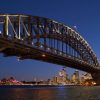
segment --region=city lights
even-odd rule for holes
[[[42,54],[42,57],[46,57],[46,55],[44,54]]]

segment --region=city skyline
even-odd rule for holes
[[[33,2],[32,0],[25,0],[23,4],[22,3],[22,1],[16,0],[11,0],[11,3],[6,0],[5,0],[1,2],[0,7],[1,13],[20,13],[33,15],[42,16],[56,20],[59,22],[62,22],[67,25],[75,28],[74,26],[76,26],[77,30],[89,43],[92,47],[94,51],[95,51],[98,58],[99,59],[100,59],[99,44],[100,30],[99,29],[100,22],[99,20],[100,14],[98,13],[100,9],[99,4],[99,3],[97,0],[96,2],[92,0],[85,1],[81,1],[81,3],[79,0],[75,1],[63,0],[60,2],[56,1],[58,0],[52,1],[52,0],[48,2],[46,0],[40,1],[38,0]],[[56,65],[33,60],[30,60],[18,61],[16,57],[8,57],[6,58],[2,57],[2,54],[0,54],[0,61],[1,59],[0,70],[1,70],[0,77],[6,77],[13,76],[18,78],[16,79],[24,79],[24,78],[29,80],[33,78],[33,77],[46,78],[53,76],[58,70],[60,70],[63,66]],[[68,71],[69,74],[73,73],[73,70],[69,68]],[[74,6],[71,8],[69,7]],[[21,4],[22,4],[22,5],[18,5]],[[50,2],[50,6],[49,4]],[[73,2],[75,3],[72,3]],[[96,6],[98,7],[95,7]]]
[[[86,73],[80,74],[81,73],[77,70],[75,70],[73,74],[69,77],[69,75],[67,73],[66,68],[62,68],[59,72],[57,72],[55,76],[52,76],[52,77],[45,80],[40,79],[39,81],[38,79],[34,77],[34,79],[29,81],[25,80],[20,80],[20,81],[16,79],[13,77],[6,78],[2,78],[0,81],[0,86],[5,85],[28,85],[32,86],[33,84],[33,86],[38,85],[43,85],[41,86],[46,85],[51,86],[49,85],[54,86],[62,86],[67,85],[65,86],[70,85],[74,85],[87,86],[91,86],[96,85],[96,83],[93,79],[91,75],[91,74],[84,72]]]

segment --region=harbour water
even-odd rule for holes
[[[83,86],[85,87],[81,86],[0,86],[0,100],[100,100],[100,86],[95,86],[89,87]]]

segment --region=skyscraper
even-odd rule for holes
[[[64,67],[58,74],[57,80],[59,84],[60,84],[64,85],[68,83],[68,75],[66,73],[66,69]]]
[[[77,84],[79,84],[79,72],[80,71],[76,70],[75,71],[71,77],[71,82]]]

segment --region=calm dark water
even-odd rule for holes
[[[0,85],[0,100],[100,100],[100,86],[87,87],[77,86],[61,86],[57,87],[56,85],[56,87],[52,86],[53,87],[49,86],[51,87],[47,86],[3,86],[1,87]]]

